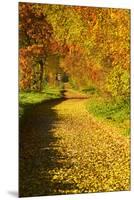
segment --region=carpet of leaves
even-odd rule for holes
[[[119,191],[130,190],[130,139],[120,134],[118,128],[113,127],[96,119],[86,110],[85,106],[88,100],[86,99],[68,99],[66,100],[56,100],[59,102],[53,103],[46,103],[35,108],[31,116],[26,121],[22,131],[21,130],[20,145],[20,196],[35,196],[42,195],[65,194],[97,192]]]
[[[53,181],[60,182],[64,184],[70,183],[76,187],[71,190],[66,190],[56,191],[54,192],[67,193],[99,192],[110,191],[129,190],[130,184],[130,165],[129,161],[130,157],[129,152],[129,139],[122,136],[118,134],[118,129],[109,127],[102,124],[92,118],[86,111],[84,105],[84,100],[68,100],[55,107],[55,108],[59,114],[59,121],[57,125],[52,130],[56,137],[61,138],[54,144],[52,144],[53,148],[58,148],[59,153],[66,158],[58,162],[62,162],[64,167],[60,169],[58,168],[48,172],[54,174]]]

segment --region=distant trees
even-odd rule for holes
[[[51,69],[55,74],[61,67],[61,71],[65,72],[70,76],[70,80],[76,83],[78,87],[87,87],[93,85],[101,91],[110,93],[112,97],[117,95],[123,98],[129,97],[130,61],[130,11],[125,9],[99,8],[95,8],[75,6],[51,5],[21,3],[19,3],[19,14],[20,18],[19,23],[20,31],[19,29],[20,37],[20,88],[26,90],[31,90],[35,89],[40,90],[42,89],[42,85],[44,73],[44,65],[46,68],[46,73],[50,73]],[[50,57],[58,57],[58,68],[54,65],[48,65],[47,62]]]

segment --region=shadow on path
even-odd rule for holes
[[[60,140],[60,138],[56,138],[53,133],[54,126],[56,126],[56,123],[60,123],[56,111],[52,108],[56,105],[61,103],[64,100],[62,99],[47,101],[38,105],[29,108],[23,120],[20,124],[19,149],[19,196],[22,197],[34,196],[49,195],[59,194],[57,191],[60,189],[66,191],[76,187],[71,183],[65,184],[60,182],[56,182],[52,181],[54,175],[49,172],[55,168],[58,169],[63,168],[65,157],[63,158],[58,150],[54,145],[57,140]],[[59,162],[61,158],[63,162]],[[64,90],[63,93],[64,96]]]

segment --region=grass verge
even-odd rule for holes
[[[19,117],[21,118],[24,114],[24,112],[26,108],[31,106],[34,105],[38,104],[46,100],[61,98],[62,97],[61,92],[61,88],[57,87],[54,87],[46,86],[42,92],[20,92],[19,95]]]
[[[129,136],[130,132],[130,102],[128,101],[119,101],[107,100],[101,97],[97,96],[92,96],[88,102],[86,106],[88,111],[93,114],[96,118],[98,118],[103,121],[108,121],[116,126],[117,126],[122,129],[123,135]]]

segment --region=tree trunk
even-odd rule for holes
[[[44,70],[43,65],[43,61],[41,60],[39,61],[40,67],[40,79],[39,77],[40,81],[39,85],[40,83],[39,87],[39,91],[43,90],[42,89],[43,77]]]

